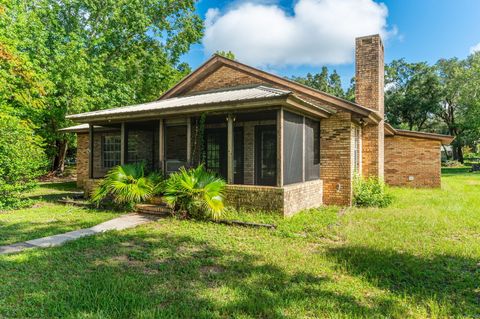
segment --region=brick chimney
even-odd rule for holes
[[[362,172],[363,176],[377,176],[383,178],[384,172],[384,123],[383,119],[384,115],[384,50],[382,41],[379,35],[361,37],[356,39],[356,50],[355,54],[356,64],[356,79],[355,102],[363,106],[377,111],[382,118],[381,122],[377,124],[369,123],[362,128]]]

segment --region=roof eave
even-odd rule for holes
[[[414,131],[396,129],[395,131],[395,135],[403,136],[408,137],[418,138],[434,140],[441,142],[444,145],[448,145],[452,143],[455,138],[454,136],[439,134]]]
[[[141,120],[151,118],[156,118],[178,116],[208,112],[225,112],[233,110],[250,109],[256,109],[271,106],[280,106],[285,104],[289,96],[288,94],[283,96],[251,99],[240,101],[211,103],[190,105],[157,110],[147,110],[106,115],[81,116],[81,114],[73,115],[67,117],[71,120],[78,123],[89,123],[93,124],[109,122],[117,122]]]

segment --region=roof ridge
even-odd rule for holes
[[[285,90],[272,87],[264,85],[260,85],[256,87],[256,88],[272,93],[288,94],[292,94],[294,93],[290,90]]]

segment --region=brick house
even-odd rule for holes
[[[90,112],[67,116],[74,121],[82,124],[62,130],[77,133],[78,141],[77,168],[78,184],[87,190],[113,166],[144,160],[150,169],[172,172],[182,166],[203,161],[208,169],[216,172],[227,180],[226,203],[237,207],[279,211],[287,216],[300,210],[325,204],[350,205],[352,200],[352,180],[356,171],[364,176],[377,176],[385,179],[388,184],[418,187],[440,187],[440,145],[451,143],[452,137],[444,135],[398,130],[384,122],[384,52],[380,35],[356,38],[356,101],[353,103],[226,58],[216,55],[161,96],[159,100],[150,103]]]

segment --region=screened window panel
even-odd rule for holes
[[[147,127],[144,129],[128,128],[126,135],[126,163],[137,163],[144,162],[148,171],[158,169],[158,129]]]
[[[289,112],[284,112],[284,134],[283,138],[284,166],[284,184],[290,184],[300,182],[302,182],[303,178],[302,166],[303,158],[302,154],[303,150],[303,117]]]
[[[121,153],[121,137],[119,136],[108,135],[103,137],[102,142],[102,150],[103,168],[108,169],[112,168],[121,164],[121,159],[120,161]]]
[[[306,118],[305,119],[305,181],[315,180],[320,178],[320,138],[320,131],[319,122]]]

